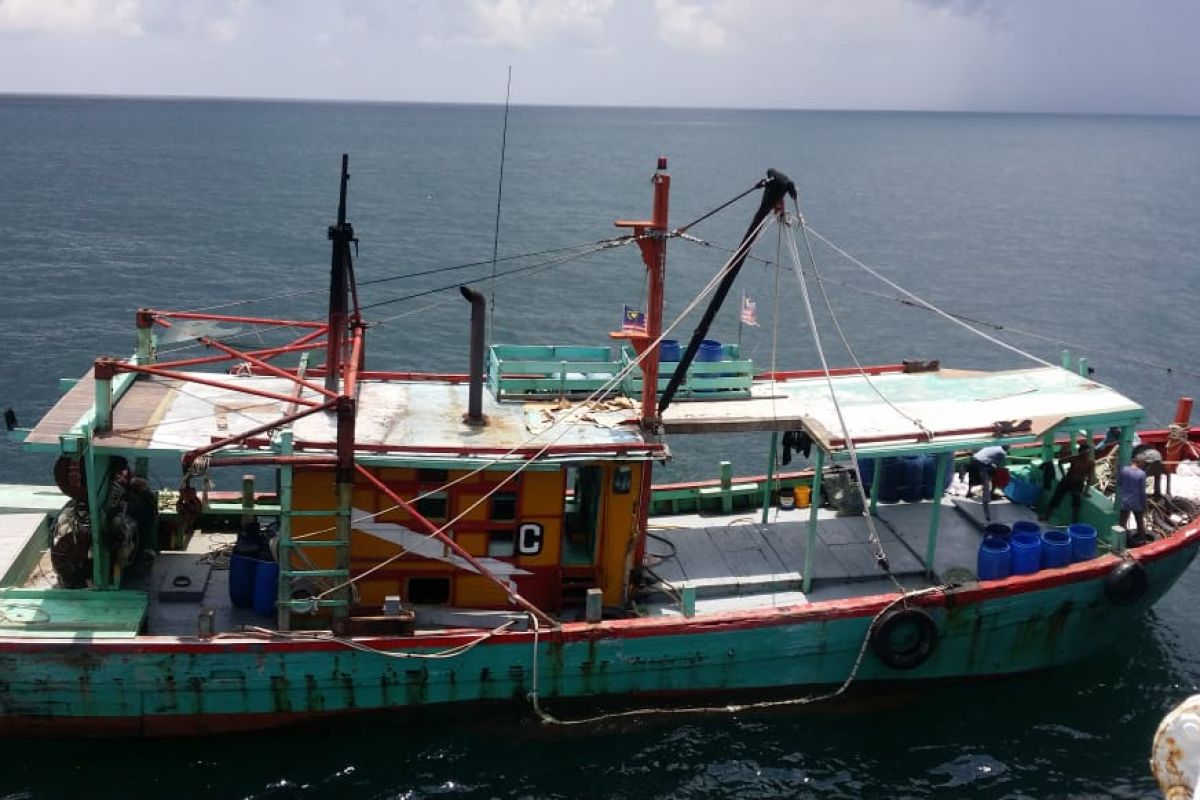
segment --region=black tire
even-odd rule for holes
[[[918,608],[900,608],[889,611],[878,620],[870,635],[870,645],[877,656],[885,665],[898,670],[908,670],[920,666],[931,656],[937,646],[938,632],[934,620],[927,612]]]
[[[1118,606],[1128,606],[1136,603],[1143,598],[1149,588],[1149,577],[1145,568],[1138,560],[1126,559],[1114,568],[1105,578],[1104,587],[1105,594],[1112,603]]]

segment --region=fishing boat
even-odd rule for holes
[[[1112,495],[1097,488],[1038,523],[1059,481],[1058,460],[1103,442],[1112,468],[1129,464],[1144,409],[1067,362],[993,372],[950,369],[934,361],[828,367],[810,302],[817,292],[798,252],[809,233],[787,176],[772,170],[754,186],[760,204],[738,248],[678,320],[664,319],[666,244],[687,232],[669,225],[670,175],[659,160],[649,219],[621,221],[619,243],[636,245],[646,268],[646,305],[606,341],[584,346],[486,343],[486,298],[468,286],[470,374],[388,372],[368,367],[364,319],[351,254],[356,232],[347,219],[348,162],[344,156],[331,259],[329,316],[313,321],[143,309],[136,316],[132,356],[99,359],[31,430],[13,430],[28,452],[53,454],[55,487],[1,486],[0,732],[10,735],[172,735],[261,728],[341,714],[484,702],[523,704],[549,724],[704,707],[728,692],[724,707],[804,703],[836,696],[853,684],[1004,675],[1070,663],[1106,649],[1174,584],[1196,555],[1200,532],[1192,507],[1166,497],[1149,540],[1128,540]],[[756,240],[771,225],[788,241],[823,367],[805,371],[763,370],[706,334]],[[653,469],[691,436],[770,433],[766,474],[738,479],[727,466],[712,482],[655,485]],[[985,504],[959,491],[956,475],[976,450],[1010,445],[1008,497]],[[1195,455],[1200,429],[1189,427],[1190,401],[1182,402],[1173,427],[1139,436],[1172,470]],[[179,487],[155,492],[145,482],[149,462],[178,464]],[[687,314],[709,301],[687,344],[671,338]],[[809,468],[781,474],[784,451],[806,453]],[[216,492],[213,477],[232,475],[241,492]]]

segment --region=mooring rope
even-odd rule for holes
[[[531,690],[527,696],[534,712],[543,723],[558,726],[588,725],[616,719],[663,715],[726,714],[781,707],[806,705],[833,699],[843,694],[856,679],[865,657],[871,638],[880,620],[890,611],[898,606],[906,606],[911,599],[948,590],[950,586],[942,585],[903,593],[883,606],[872,618],[865,632],[850,670],[845,679],[835,690],[822,694],[775,700],[717,706],[700,706],[653,708],[641,708],[574,719],[565,719],[552,715],[541,706],[539,690],[538,657],[539,642],[537,622],[532,620],[534,634],[533,641]]]

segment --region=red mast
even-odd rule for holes
[[[650,350],[640,363],[643,379],[642,408],[640,422],[644,431],[653,433],[657,427],[657,388],[659,364],[657,339],[662,335],[663,310],[670,185],[670,177],[667,171],[667,158],[660,155],[652,181],[654,188],[652,219],[640,221],[617,220],[614,225],[621,228],[633,228],[647,270],[646,333],[618,332],[611,334],[614,338],[629,339],[639,357]]]

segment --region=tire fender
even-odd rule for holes
[[[1144,597],[1149,588],[1149,575],[1145,568],[1139,561],[1132,559],[1126,559],[1119,564],[1105,577],[1104,584],[1105,594],[1112,603],[1118,606],[1127,606],[1135,604]]]
[[[886,665],[896,670],[908,670],[920,666],[933,654],[938,641],[937,627],[932,617],[921,608],[897,608],[887,612],[874,623],[870,635],[870,644],[877,657]]]

